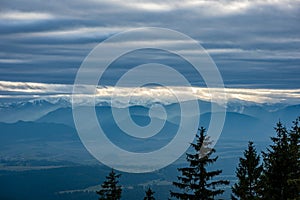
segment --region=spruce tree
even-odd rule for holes
[[[178,182],[173,182],[174,186],[181,190],[181,192],[170,191],[170,196],[178,199],[187,200],[212,200],[218,195],[222,194],[224,191],[221,187],[224,185],[228,185],[230,181],[224,180],[213,180],[214,177],[222,173],[222,170],[216,170],[208,171],[207,167],[217,161],[218,157],[210,158],[216,149],[210,148],[211,142],[208,137],[205,136],[205,130],[202,126],[199,130],[199,134],[196,135],[196,143],[192,143],[191,146],[195,152],[191,154],[189,153],[186,154],[186,158],[189,163],[189,167],[179,168],[178,167],[178,171],[181,172],[181,176],[177,176]]]
[[[291,162],[290,161],[290,153],[289,149],[290,149],[287,129],[283,126],[281,122],[278,122],[275,128],[277,135],[276,137],[271,137],[273,144],[270,145],[270,148],[267,148],[267,152],[263,152],[264,162],[264,169],[262,178],[263,182],[263,192],[262,190],[263,199],[270,200],[286,200],[290,198],[291,189],[288,184],[288,178],[292,170],[290,166]]]
[[[155,192],[152,191],[151,188],[147,188],[149,189],[146,191],[145,190],[146,197],[145,195],[144,200],[155,200],[154,196],[153,196]]]
[[[293,120],[293,125],[289,133],[289,147],[290,161],[289,165],[290,171],[288,175],[288,182],[287,182],[290,189],[289,199],[300,199],[300,123],[300,117],[298,117],[294,122]]]
[[[120,178],[121,174],[116,174],[114,170],[112,169],[108,176],[106,176],[106,179],[101,186],[101,188],[100,190],[96,192],[100,197],[99,196],[99,200],[119,200],[121,197],[122,189],[120,185],[117,184],[119,184],[119,180],[118,179]]]
[[[233,185],[232,190],[232,191],[234,195],[232,195],[232,199],[248,200],[254,200],[259,199],[260,183],[260,179],[262,171],[262,164],[260,164],[260,157],[257,153],[255,148],[253,144],[253,142],[249,142],[248,145],[248,149],[244,151],[244,158],[240,158],[238,167],[236,170],[236,175],[238,179],[238,182]]]

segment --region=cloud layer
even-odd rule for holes
[[[25,2],[18,0],[5,0],[1,2],[0,21],[0,37],[1,41],[0,58],[0,80],[25,82],[32,81],[37,82],[69,84],[73,83],[76,72],[84,58],[97,44],[113,34],[132,28],[137,28],[147,26],[155,26],[173,29],[184,33],[199,41],[209,52],[221,71],[225,83],[227,87],[268,88],[299,88],[300,83],[299,74],[300,57],[299,53],[300,45],[299,27],[300,15],[300,1],[290,0],[277,0],[259,1],[235,0],[231,1],[219,0],[153,1],[140,1],[135,0],[125,1],[118,0],[112,1],[105,0],[101,1],[90,0],[86,1],[73,0],[42,2],[30,0]]]
[[[178,98],[187,101],[195,98],[204,101],[212,101],[212,94],[214,94],[214,100],[218,103],[222,103],[224,99],[220,99],[223,95],[218,96],[218,94],[222,94],[220,89],[212,88],[195,87],[189,88],[177,86],[163,87],[143,87],[137,88],[125,87],[119,88],[98,86],[95,93],[96,102],[99,103],[104,102],[111,103],[111,99],[120,106],[127,105],[128,97],[130,100],[130,104],[137,105],[150,105],[157,102],[164,104],[169,104],[178,102]],[[50,84],[26,82],[16,82],[0,81],[0,88],[1,92],[0,97],[1,100],[10,99],[45,99],[55,101],[58,99],[63,98],[71,102],[73,85],[63,84]],[[259,104],[300,104],[300,89],[260,89],[238,88],[225,88],[225,90],[228,102],[239,102]],[[82,96],[82,102],[77,103],[90,104],[91,96],[86,96],[84,94],[75,94]],[[86,85],[82,86],[83,91],[91,89],[93,87]],[[177,96],[174,95],[175,92]]]

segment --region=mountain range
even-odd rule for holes
[[[70,102],[64,99],[60,99],[56,101],[48,101],[44,99],[0,104],[0,185],[5,185],[7,181],[6,175],[19,182],[19,178],[15,179],[11,177],[22,176],[19,171],[23,171],[29,179],[32,170],[42,170],[44,176],[53,176],[53,172],[63,168],[67,170],[70,166],[80,169],[85,166],[101,166],[101,172],[103,177],[108,170],[90,155],[81,142],[76,130],[72,114],[72,108]],[[279,119],[289,128],[293,119],[300,115],[300,105],[264,104],[256,104],[244,102],[231,102],[227,104],[225,123],[220,137],[215,147],[219,159],[214,167],[223,169],[222,176],[234,182],[234,171],[238,161],[249,140],[253,140],[259,152],[264,150],[270,142],[270,137],[275,133],[273,128]],[[111,106],[107,104],[98,104],[95,108],[99,122],[104,130],[108,133],[107,137],[117,145],[124,149],[135,152],[148,152],[163,147],[174,137],[180,120],[180,104],[174,104],[164,105],[168,117],[162,133],[145,140],[130,137],[122,132],[115,123],[111,111]],[[124,181],[128,191],[135,193],[131,188],[139,188],[141,195],[144,186],[149,184],[149,180],[157,192],[163,192],[162,188],[167,191],[171,186],[172,177],[176,177],[176,167],[186,164],[184,155],[173,164],[159,171],[146,175],[134,184]],[[132,105],[127,108],[122,107],[114,109],[121,110],[129,109],[133,122],[143,127],[150,123],[149,106],[145,105]],[[64,197],[72,194],[66,191],[84,192],[84,188],[96,188],[94,178],[93,181],[83,181],[84,185],[80,185],[56,188],[54,193]],[[209,127],[211,115],[211,103],[199,100],[199,107],[201,112],[199,126]],[[188,110],[187,115],[191,116],[195,115],[194,110]],[[164,120],[160,115],[154,115],[155,120]],[[24,195],[31,197],[24,189]],[[0,191],[0,197],[7,193]],[[229,194],[229,187],[225,195]],[[220,113],[213,113],[219,116]],[[161,186],[162,182],[166,186]],[[46,196],[46,192],[41,195]]]

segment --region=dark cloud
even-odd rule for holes
[[[38,1],[30,0],[25,2],[20,0],[6,1],[0,2],[0,37],[1,41],[0,58],[0,80],[4,80],[67,83],[72,83],[77,70],[85,56],[94,48],[97,43],[114,34],[127,29],[148,26],[155,26],[173,29],[184,33],[199,41],[204,47],[210,51],[222,74],[226,86],[241,85],[251,87],[299,88],[300,83],[300,69],[300,50],[300,2],[291,0],[275,1],[197,1],[168,1],[164,2],[158,1],[145,2],[141,1],[78,1]]]

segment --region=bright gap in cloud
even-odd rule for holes
[[[24,12],[16,10],[12,10],[14,11],[7,11],[0,13],[0,19],[3,20],[7,20],[24,21],[33,21],[44,20],[53,19],[54,17],[54,16],[48,13],[34,12]]]
[[[261,8],[265,6],[270,6],[285,10],[289,9],[293,9],[293,5],[298,3],[297,1],[289,0],[263,0],[265,1],[257,0],[234,0],[230,1],[224,0],[177,0],[161,1],[155,0],[150,2],[141,0],[131,0],[127,1],[116,0],[107,2],[116,6],[130,8],[136,10],[140,10],[152,12],[163,12],[176,10],[180,9],[189,10],[197,12],[201,12],[201,14],[209,16],[221,16],[228,15],[241,14],[247,12],[247,10],[260,7]]]
[[[120,87],[118,88],[110,86],[98,86],[95,95],[96,101],[109,102],[113,95],[116,95],[116,100],[121,104],[126,103],[128,96],[130,96],[130,100],[140,105],[148,104],[152,102],[159,102],[163,104],[169,104],[178,102],[178,97],[174,96],[174,91],[179,95],[181,100],[186,101],[191,100],[195,98],[204,101],[212,101],[212,94],[214,95],[213,99],[218,103],[224,102],[222,94],[223,90],[218,88],[211,88],[195,87],[189,88],[178,86],[160,87],[162,86],[148,87],[144,87],[134,88],[134,93],[132,87]],[[0,98],[22,98],[26,97],[31,98],[39,98],[37,97],[46,98],[64,98],[71,100],[73,85],[63,84],[50,84],[40,83],[20,82],[0,81],[0,90],[1,94]],[[238,88],[224,88],[229,102],[241,101],[245,102],[263,104],[265,103],[270,104],[282,103],[289,104],[300,104],[300,89],[260,89]],[[75,94],[77,95],[81,95],[84,103],[85,98],[91,99],[91,95],[87,95],[84,91],[89,91],[93,90],[93,86],[89,85],[82,85],[83,94]]]
[[[48,31],[41,32],[27,33],[23,34],[23,36],[30,37],[53,37],[55,38],[60,37],[64,38],[65,37],[79,37],[77,38],[83,37],[102,36],[108,36],[111,34],[117,33],[131,28],[129,27],[81,27],[77,28],[73,28],[64,30]]]

